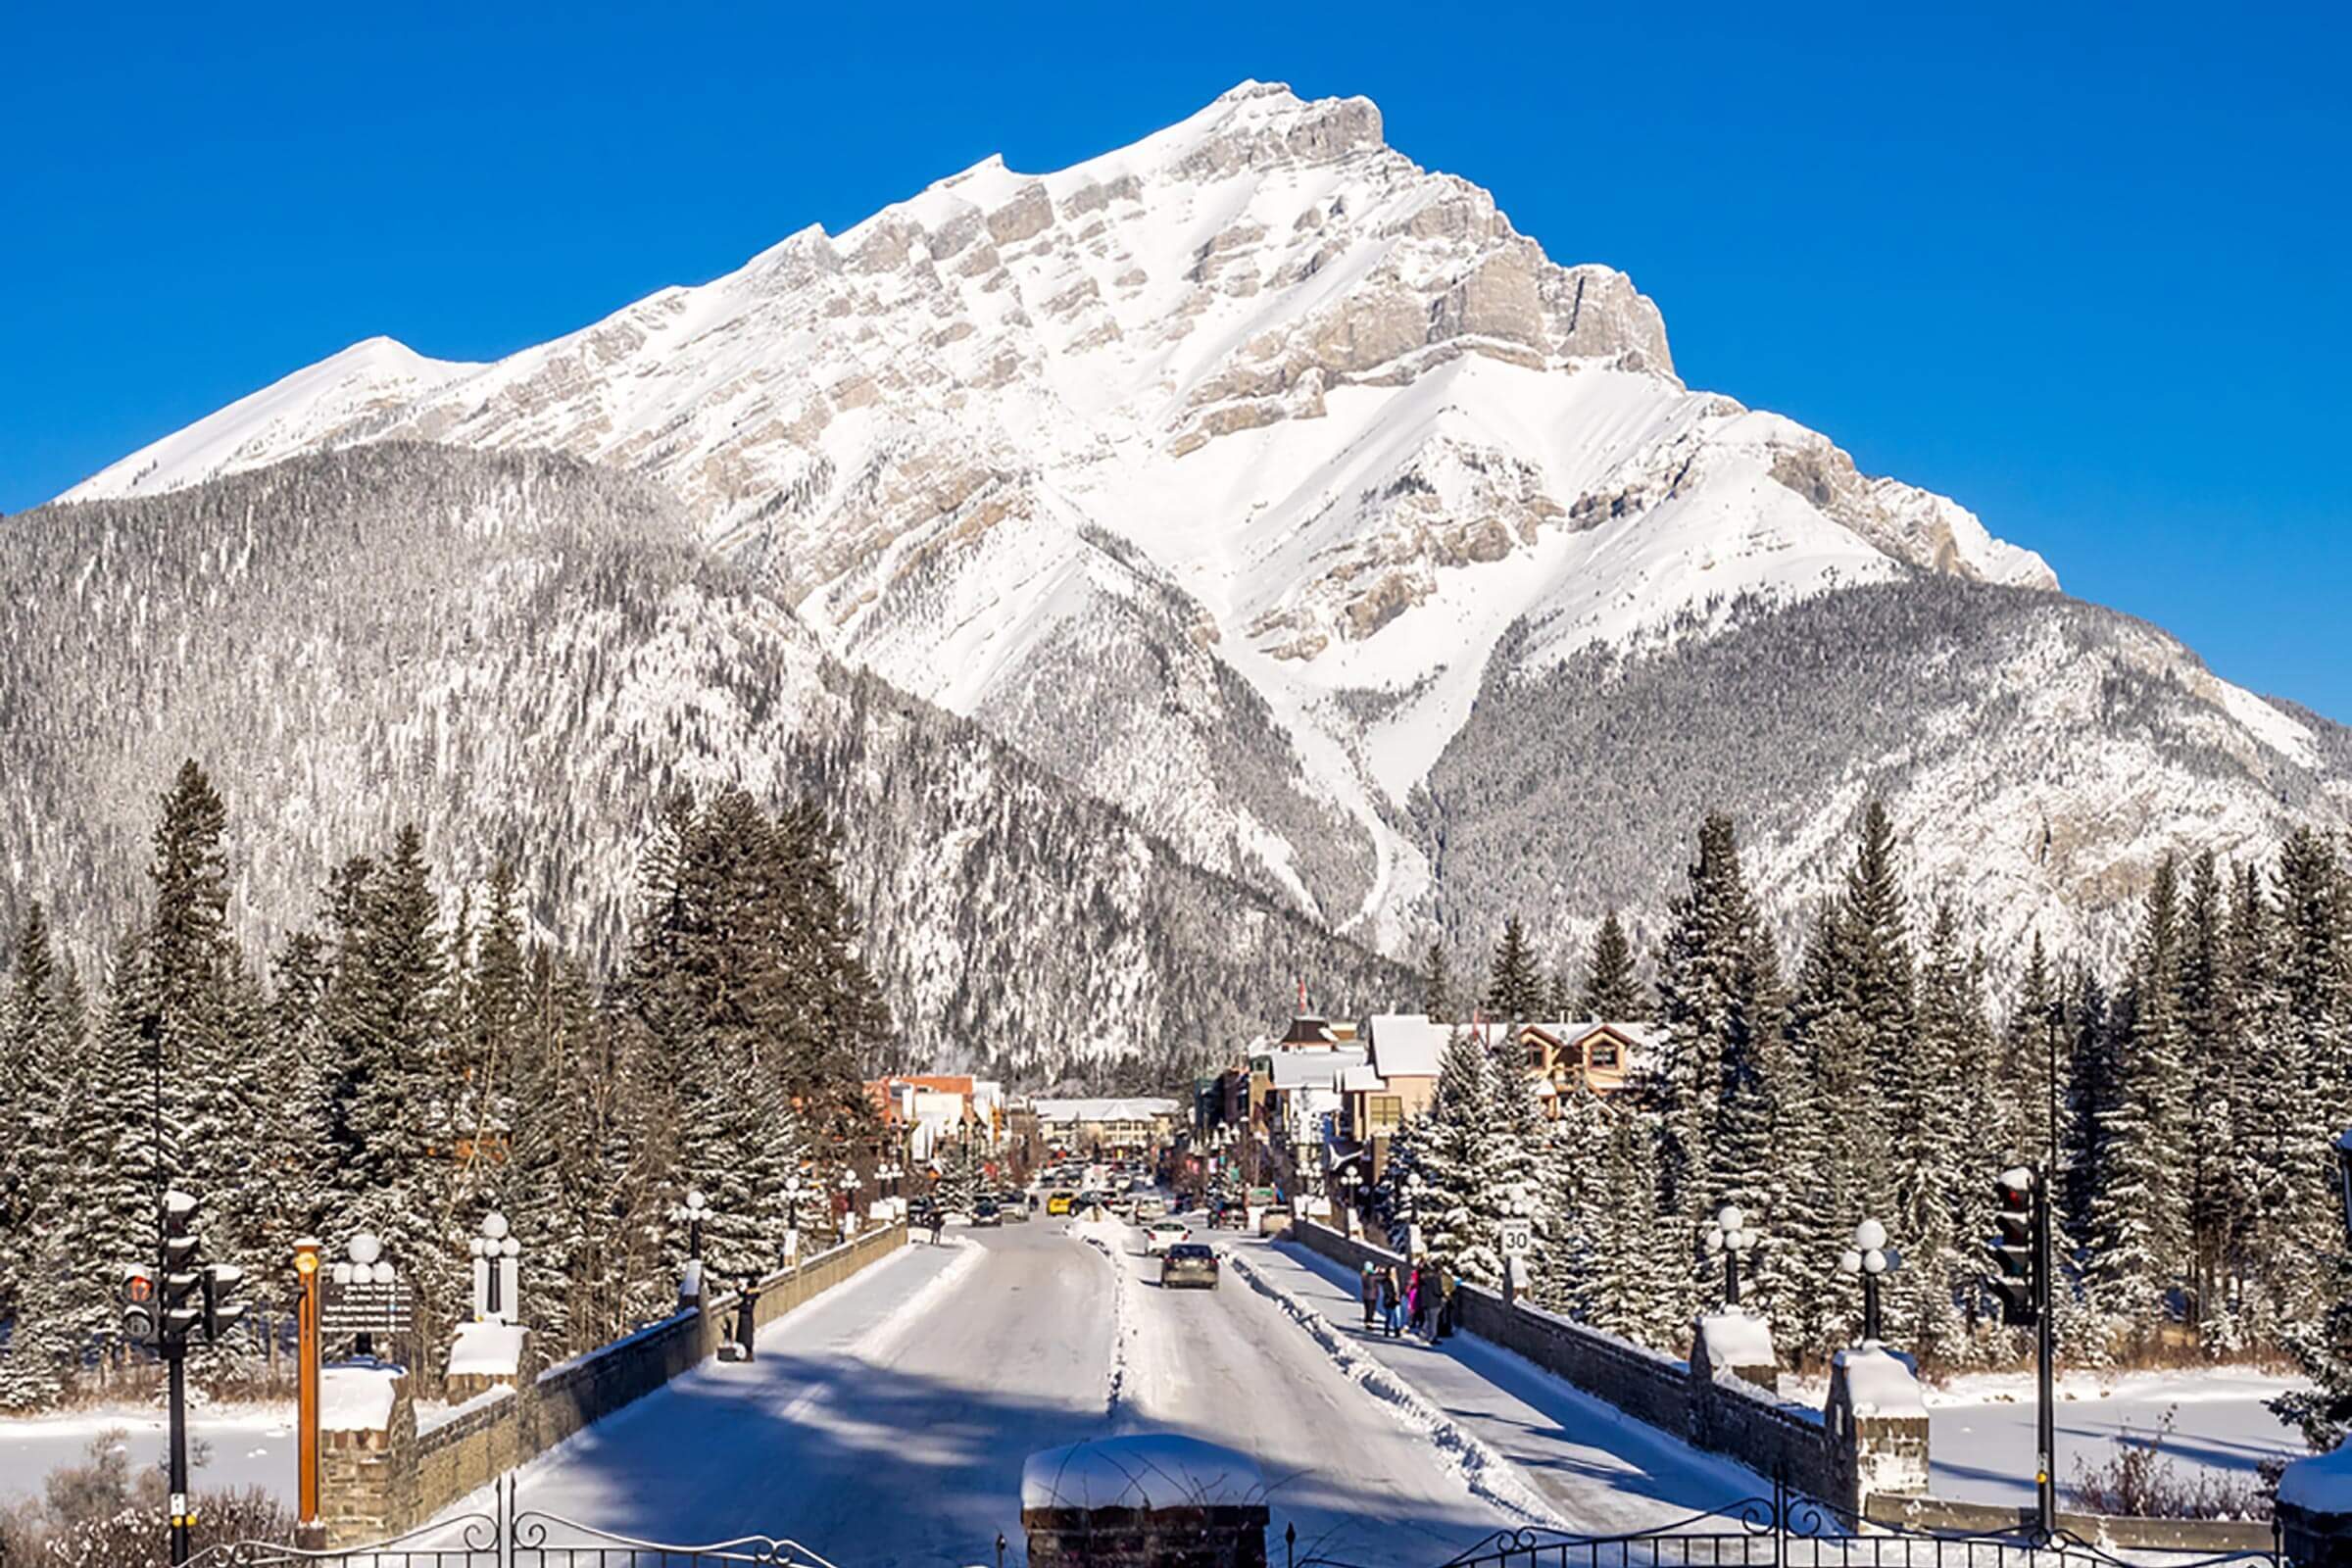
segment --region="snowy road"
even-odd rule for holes
[[[1373,1560],[1441,1561],[1505,1520],[1449,1469],[1425,1436],[1394,1421],[1269,1302],[1230,1277],[1218,1291],[1162,1292],[1134,1233],[1102,1227],[1107,1252],[1056,1222],[963,1234],[961,1247],[913,1247],[765,1329],[755,1363],[705,1366],[579,1435],[519,1472],[522,1505],[627,1535],[680,1542],[757,1533],[791,1537],[838,1562],[939,1566],[992,1561],[1000,1530],[1020,1561],[1019,1469],[1032,1450],[1133,1429],[1183,1432],[1251,1452],[1267,1476],[1276,1537],[1286,1524],[1340,1556],[1381,1545]]]

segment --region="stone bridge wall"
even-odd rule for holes
[[[519,1464],[709,1359],[730,1339],[738,1295],[724,1291],[701,1308],[684,1310],[602,1348],[531,1375],[527,1360],[513,1391],[498,1389],[477,1397],[440,1424],[420,1433],[404,1384],[387,1432],[345,1434],[322,1454],[321,1516],[332,1546],[358,1545],[410,1530]],[[906,1245],[906,1227],[895,1225],[868,1233],[761,1280],[755,1305],[756,1322],[762,1327]]]
[[[1689,1363],[1531,1305],[1505,1304],[1497,1294],[1467,1284],[1461,1289],[1461,1323],[1470,1334],[1517,1352],[1628,1414],[1699,1446],[1727,1454],[1755,1471],[1850,1513],[1861,1507],[1857,1478],[1872,1472],[1826,1429],[1821,1412],[1783,1400],[1727,1371],[1697,1376]],[[1405,1266],[1399,1255],[1311,1222],[1294,1223],[1290,1238],[1356,1271],[1366,1262]],[[1924,1432],[1908,1435],[1924,1445]]]

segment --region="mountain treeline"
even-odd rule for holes
[[[1484,1002],[1489,1018],[1621,1017],[1640,1022],[1650,1046],[1627,1091],[1563,1095],[1556,1119],[1539,1116],[1527,1064],[1494,1031],[1456,1033],[1431,1112],[1402,1131],[1382,1198],[1396,1221],[1417,1221],[1430,1251],[1480,1282],[1499,1277],[1494,1229],[1517,1184],[1537,1214],[1537,1298],[1598,1327],[1663,1348],[1684,1348],[1693,1313],[1721,1299],[1721,1261],[1700,1252],[1701,1229],[1724,1203],[1739,1203],[1764,1240],[1744,1264],[1745,1302],[1769,1314],[1783,1352],[1816,1357],[1856,1336],[1861,1291],[1838,1265],[1861,1219],[1881,1220],[1902,1259],[1884,1287],[1886,1338],[1943,1367],[2014,1360],[2026,1349],[1983,1286],[1998,1172],[2024,1162],[2054,1173],[2061,1353],[2073,1365],[2186,1353],[2296,1352],[2328,1384],[2334,1338],[2322,1309],[2343,1294],[2337,1263],[2346,1247],[2330,1141],[2352,1117],[2352,866],[2339,840],[2299,829],[2268,862],[2164,861],[2142,905],[2128,961],[2108,969],[2029,944],[2004,994],[1952,906],[1917,908],[1902,894],[1898,843],[1885,809],[1864,810],[1838,891],[1816,907],[1801,952],[1785,959],[1743,868],[1731,818],[1707,817],[1682,888],[1668,901],[1644,997],[1616,914],[1603,920],[1579,993],[1544,979],[1514,919],[1491,958]],[[1436,1006],[1461,1006],[1451,980],[1432,969]]]
[[[416,1294],[415,1366],[434,1380],[452,1324],[469,1315],[468,1241],[488,1211],[503,1211],[521,1247],[521,1303],[540,1354],[556,1360],[673,1310],[687,1237],[677,1209],[689,1187],[708,1195],[707,1256],[727,1271],[774,1266],[788,1221],[817,1241],[838,1231],[843,1173],[872,1166],[879,1132],[858,1079],[892,1035],[892,1018],[858,954],[859,925],[840,883],[835,833],[819,808],[799,803],[771,812],[738,790],[670,799],[646,845],[626,954],[603,973],[522,893],[527,876],[503,858],[476,884],[438,886],[416,826],[335,865],[306,921],[260,956],[232,930],[229,809],[202,766],[188,760],[161,800],[136,923],[114,938],[103,975],[86,979],[66,956],[41,901],[24,905],[0,1019],[0,1406],[32,1407],[107,1382],[138,1355],[120,1336],[117,1268],[157,1254],[159,1199],[167,1185],[199,1197],[206,1258],[245,1266],[256,1310],[199,1368],[216,1381],[245,1378],[279,1347],[296,1238],[317,1236],[335,1257],[352,1235],[370,1231]]]
[[[897,1067],[972,1068],[1024,1082],[1119,1093],[1171,1086],[1225,1041],[1247,1037],[1301,972],[1320,975],[1335,1006],[1376,1007],[1411,995],[1411,973],[1257,891],[1193,866],[1126,815],[966,721],[830,659],[762,575],[702,544],[659,484],[544,453],[484,453],[399,442],[320,453],[144,500],[48,506],[0,525],[0,835],[16,873],[0,880],[0,930],[16,930],[36,892],[86,971],[107,958],[98,935],[137,917],[154,782],[193,755],[231,800],[229,925],[251,952],[274,951],[353,845],[385,846],[405,821],[431,825],[424,851],[445,885],[477,880],[508,858],[523,904],[563,931],[580,962],[609,970],[630,944],[636,856],[671,794],[741,788],[760,801],[815,801],[840,834],[839,875],[869,923],[860,950],[900,1024]],[[1143,754],[1126,765],[1183,765]]]
[[[2305,710],[2289,712],[2310,746],[2263,747],[2226,717],[2219,683],[2167,634],[2127,614],[2054,594],[1924,573],[1783,603],[1751,595],[1699,607],[1648,646],[1591,645],[1560,658],[1534,655],[1544,628],[1521,623],[1496,647],[1472,714],[1410,802],[1415,834],[1439,873],[1434,918],[1453,962],[1466,966],[1495,939],[1506,915],[1625,909],[1636,932],[1654,942],[1690,826],[1711,810],[1729,811],[1751,855],[1770,857],[1757,893],[1787,952],[1803,944],[1813,899],[1838,887],[1841,847],[1823,810],[1881,798],[1906,833],[1907,886],[2000,889],[1958,912],[1966,937],[1984,940],[2003,982],[2014,982],[2032,925],[2055,947],[2110,966],[2123,959],[2160,849],[2210,844],[2229,858],[2268,858],[2293,826],[2352,827],[2352,730]],[[1539,947],[1572,946],[1590,934],[1582,922],[1532,920]]]

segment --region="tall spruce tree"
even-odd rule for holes
[[[1583,1018],[1625,1022],[1640,1019],[1645,1010],[1637,978],[1634,954],[1616,909],[1607,911],[1593,938],[1586,967],[1585,981],[1577,1011]]]
[[[2188,1198],[2180,1167],[2185,1116],[2184,1043],[2179,1008],[2182,946],[2177,869],[2169,857],[2160,864],[2146,902],[2130,985],[2124,997],[2122,1040],[2113,1056],[2109,1097],[2098,1109],[2098,1184],[2092,1196],[2093,1269],[2103,1306],[2136,1328],[2149,1329],[2165,1311],[2169,1294],[2181,1279],[2188,1249]]]
[[[1538,1022],[1546,1012],[1547,990],[1539,961],[1529,944],[1521,918],[1514,913],[1506,919],[1501,939],[1491,956],[1485,1005],[1489,1016],[1507,1022]]]

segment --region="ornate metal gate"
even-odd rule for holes
[[[275,1543],[242,1542],[213,1546],[192,1557],[190,1568],[837,1568],[834,1564],[797,1542],[757,1535],[700,1544],[664,1544],[631,1538],[539,1510],[519,1507],[515,1479],[509,1475],[497,1482],[490,1510],[441,1520],[386,1542],[328,1550],[306,1550]]]
[[[2048,1536],[2030,1530],[1983,1534],[1948,1534],[1863,1523],[1808,1496],[1778,1487],[1770,1496],[1749,1498],[1649,1530],[1608,1537],[1577,1536],[1532,1527],[1500,1531],[1451,1559],[1440,1568],[2285,1568],[2276,1526],[2268,1549],[2216,1553],[2133,1547],[2118,1551],[2061,1530]],[[1389,1563],[1355,1563],[1321,1555],[1297,1556],[1295,1537],[1286,1532],[1287,1568],[1393,1568]]]

